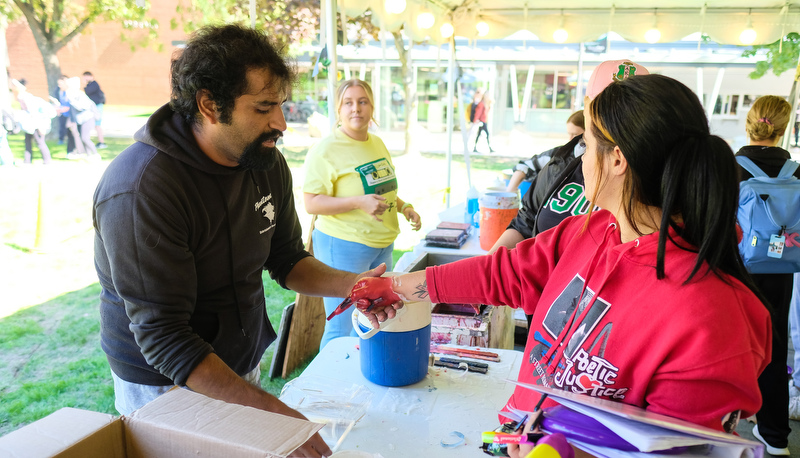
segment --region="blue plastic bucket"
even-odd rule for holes
[[[412,384],[423,380],[427,374],[430,349],[431,319],[431,302],[407,302],[404,308],[405,312],[382,324],[379,330],[373,329],[367,318],[355,309],[353,313],[354,328],[360,337],[360,364],[362,373],[369,381],[382,386],[403,386]]]

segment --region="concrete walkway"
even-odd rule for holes
[[[480,154],[498,157],[515,157],[526,158],[564,143],[567,139],[567,133],[555,133],[551,135],[533,135],[523,131],[521,127],[513,130],[492,135],[492,147],[496,152],[490,155],[482,137],[478,147]],[[142,117],[127,117],[109,110],[104,113],[103,122],[104,135],[108,137],[118,137],[125,138],[132,137],[135,132],[144,125],[147,119]],[[447,148],[447,132],[431,132],[419,124],[411,139],[419,151],[446,154]],[[310,135],[308,123],[289,123],[283,139],[284,145],[288,147],[310,147],[320,138]],[[375,131],[382,139],[390,151],[403,151],[405,134],[404,130],[387,130],[379,128]],[[463,139],[460,131],[454,131],[452,139],[452,155],[463,155]],[[469,149],[473,146],[474,133],[469,133]]]

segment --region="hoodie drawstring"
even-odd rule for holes
[[[219,178],[215,176],[215,181],[217,185],[217,189],[223,204],[225,216],[227,234],[228,234],[229,253],[230,273],[230,278],[234,299],[234,303],[236,307],[240,328],[244,337],[248,337],[247,336],[244,326],[244,319],[243,319],[236,286],[235,274],[234,251],[229,210],[226,197],[222,191],[221,185],[219,182]]]

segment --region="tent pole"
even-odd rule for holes
[[[255,0],[250,0],[249,5],[249,12],[251,28],[255,29],[256,23],[256,9]]]
[[[328,56],[331,62],[328,68],[328,76],[327,80],[328,98],[327,102],[329,123],[331,130],[335,128],[336,121],[335,98],[335,94],[337,79],[337,55],[336,44],[337,27],[336,12],[337,8],[336,4],[336,0],[324,0],[325,4],[326,32],[325,40],[327,44]]]
[[[467,175],[467,187],[468,189],[472,187],[471,176],[471,167],[470,154],[468,146],[470,132],[466,125],[466,113],[464,112],[465,102],[463,98],[463,89],[460,81],[458,81],[456,87],[457,91],[458,109],[456,114],[459,118],[459,123],[462,134],[462,138],[464,151],[464,156]]]
[[[791,138],[793,134],[793,128],[796,121],[796,111],[798,107],[798,92],[797,88],[798,82],[796,78],[792,84],[788,100],[791,105],[790,118],[785,132],[782,138],[779,146],[788,151],[791,143]]]
[[[447,139],[447,178],[445,192],[445,204],[446,208],[450,208],[451,184],[452,141],[453,129],[454,125],[453,121],[455,78],[455,37],[451,34],[450,41],[450,52],[448,65],[449,73],[447,88]]]
[[[579,48],[578,71],[576,90],[576,98],[574,106],[571,109],[576,110],[583,108],[583,74],[584,54],[584,50],[585,46],[584,42],[579,42]]]
[[[782,148],[788,151],[790,146],[794,126],[797,121],[797,117],[796,115],[800,102],[800,91],[798,91],[798,80],[800,80],[800,59],[797,65],[794,79],[788,100],[791,104],[790,119],[783,137],[781,143]]]
[[[718,70],[713,89],[707,100],[706,110],[706,114],[710,124],[716,104],[717,99],[719,95],[720,89],[725,71],[725,67],[720,67]]]

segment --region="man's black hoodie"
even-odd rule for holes
[[[115,374],[126,381],[149,385],[184,385],[190,373],[210,353],[215,353],[240,376],[256,367],[264,352],[276,336],[266,314],[262,275],[263,268],[284,288],[286,276],[298,261],[309,255],[303,248],[301,230],[294,203],[291,173],[282,155],[269,171],[254,171],[218,165],[199,149],[189,125],[166,105],[160,108],[134,137],[136,142],[113,160],[100,181],[94,196],[95,264],[101,287],[101,345]]]

